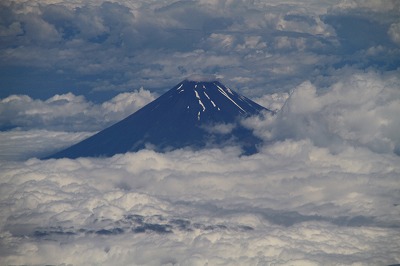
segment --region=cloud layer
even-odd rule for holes
[[[82,96],[77,96],[71,93],[60,95],[56,95],[46,100],[33,99],[27,95],[12,95],[0,100],[0,129],[4,129],[19,128],[23,130],[36,129],[40,129],[66,131],[97,131],[130,115],[148,103],[155,99],[155,95],[146,90],[141,89],[136,91],[119,94],[110,100],[99,104],[93,103],[87,100]]]
[[[345,75],[331,86],[322,88],[307,80],[294,89],[289,96],[285,93],[261,96],[259,101],[276,107],[283,106],[275,116],[255,117],[242,122],[266,140],[259,153],[251,156],[241,156],[237,147],[196,151],[182,149],[162,154],[147,150],[104,158],[59,159],[43,161],[32,159],[26,161],[3,159],[0,165],[0,236],[1,264],[108,265],[144,264],[149,265],[248,265],[256,264],[297,265],[328,265],[334,263],[349,265],[389,265],[400,263],[399,211],[400,201],[399,192],[400,160],[397,154],[399,124],[399,75],[395,72],[380,73],[370,71]],[[35,145],[52,147],[58,140],[52,133],[30,128],[24,134],[39,132],[35,137],[18,138],[21,131],[5,131],[9,150],[30,141],[30,150],[16,149],[14,158],[34,156]],[[60,136],[68,141],[85,133],[66,133]],[[92,104],[91,109],[104,106]],[[43,100],[39,105],[48,107]],[[104,109],[110,112],[116,108]],[[49,105],[56,110],[60,107]]]
[[[307,80],[294,89],[290,96],[278,113],[276,118],[267,117],[266,119],[252,118],[244,122],[246,124],[267,141],[290,139],[302,139],[307,138],[312,140],[314,144],[324,147],[329,147],[332,151],[354,145],[368,148],[379,153],[400,153],[400,139],[397,133],[400,128],[400,120],[398,116],[400,112],[400,93],[398,89],[400,85],[399,72],[386,72],[383,76],[371,71],[364,73],[352,74],[347,76],[343,75],[340,81],[327,88],[319,89]],[[282,99],[275,96],[277,100]]]
[[[400,263],[399,227],[400,125],[400,30],[400,4],[397,0],[379,1],[157,1],[105,1],[101,0],[63,1],[25,1],[4,0],[0,5],[0,265],[331,265],[391,265]],[[273,116],[249,118],[241,122],[266,141],[257,154],[242,157],[238,147],[194,151],[186,149],[162,153],[146,150],[103,158],[62,159],[42,161],[31,157],[40,157],[72,144],[132,113],[185,78],[207,78],[212,76],[277,113]],[[214,132],[230,132],[232,125],[222,124],[209,129]]]
[[[138,264],[157,265],[170,263],[183,265],[226,264],[240,265],[247,264],[311,265],[337,263],[346,264],[359,263],[367,265],[381,264],[388,265],[399,261],[398,194],[399,158],[393,155],[379,155],[364,149],[351,148],[334,155],[327,149],[317,147],[307,140],[287,140],[266,147],[261,154],[240,158],[237,149],[207,150],[196,152],[179,150],[161,155],[147,150],[133,154],[119,155],[109,159],[91,159],[39,161],[35,159],[22,163],[10,163],[1,167],[1,195],[2,211],[0,219],[2,230],[1,240],[2,264],[67,264],[106,265],[112,261],[114,265]]]
[[[45,99],[57,93],[64,94],[70,91],[77,95],[84,95],[95,101],[106,91],[115,94],[141,86],[160,91],[171,87],[187,76],[194,74],[216,75],[230,81],[230,86],[246,90],[251,89],[251,96],[261,96],[268,92],[287,92],[302,82],[305,76],[314,83],[324,86],[332,84],[329,76],[346,67],[348,72],[372,67],[384,71],[399,68],[400,49],[399,44],[399,19],[400,7],[397,1],[247,1],[243,0],[227,1],[129,1],[17,1],[7,0],[1,2],[2,16],[0,23],[0,34],[3,40],[0,46],[1,90],[0,97],[4,98],[12,94],[28,94],[35,98]]]

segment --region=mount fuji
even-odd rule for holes
[[[257,147],[262,141],[254,135],[251,131],[240,124],[240,119],[259,114],[264,111],[272,112],[247,98],[226,87],[218,81],[184,80],[158,98],[124,119],[88,138],[72,146],[45,158],[67,158],[113,156],[114,154],[138,151],[142,149],[149,148],[159,151],[165,151],[187,147],[198,149],[206,147],[222,147],[228,145],[240,145],[244,154],[252,154],[257,152]]]

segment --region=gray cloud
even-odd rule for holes
[[[33,157],[37,157],[40,158],[74,144],[95,133],[96,132],[71,132],[53,131],[42,129],[33,129],[27,130],[13,129],[15,130],[4,131],[0,131],[0,161],[19,161],[26,160]]]
[[[12,95],[6,98],[0,100],[0,128],[4,129],[11,128],[18,128],[23,130],[34,129],[42,129],[64,131],[96,131],[104,128],[124,118],[142,107],[156,98],[150,91],[142,89],[132,92],[122,93],[107,101],[100,104],[96,104],[86,100],[84,96],[77,96],[71,93],[60,95],[56,95],[44,101],[32,98],[26,95]]]
[[[106,159],[90,159],[41,161],[34,159],[23,162],[1,163],[1,197],[2,211],[0,216],[2,264],[33,263],[106,265],[112,260],[115,265],[138,264],[155,265],[165,263],[185,264],[200,263],[250,264],[254,263],[301,264],[307,263],[322,264],[336,263],[391,264],[397,262],[398,244],[398,176],[400,171],[397,156],[389,155],[383,156],[361,148],[351,148],[332,155],[327,148],[319,148],[306,140],[288,140],[265,147],[262,153],[248,157],[240,157],[237,149],[192,151],[179,150],[163,154],[145,150]]]
[[[365,1],[341,2],[302,2],[284,3],[272,1],[264,2],[234,1],[183,1],[169,2],[129,1],[109,2],[99,1],[59,2],[52,4],[45,2],[17,2],[7,1],[2,4],[3,19],[0,24],[0,32],[5,38],[0,48],[0,62],[2,67],[7,69],[2,79],[3,97],[18,93],[28,94],[36,98],[45,98],[56,93],[62,94],[73,89],[74,94],[81,94],[94,99],[104,91],[118,92],[141,86],[155,90],[163,90],[172,86],[188,75],[195,74],[215,74],[230,82],[230,86],[252,91],[253,95],[259,97],[268,92],[289,91],[303,81],[305,76],[313,82],[318,82],[331,73],[346,66],[356,69],[364,69],[371,66],[384,70],[392,70],[398,68],[399,49],[396,34],[398,4],[392,1],[374,2]],[[36,88],[46,87],[46,93]],[[31,78],[16,80],[20,76]]]
[[[351,145],[362,146],[381,153],[393,152],[399,155],[400,139],[396,133],[399,129],[400,122],[396,114],[400,112],[399,107],[400,96],[398,90],[399,85],[398,70],[381,76],[373,72],[361,73],[344,76],[330,87],[323,90],[308,82],[303,83],[293,91],[283,107],[277,114],[276,118],[268,117],[264,119],[256,118],[251,118],[244,122],[250,127],[255,128],[255,132],[269,141],[283,140],[289,138],[299,139],[310,138],[317,146],[330,147],[334,150]]]
[[[400,45],[400,22],[396,23],[394,23],[390,25],[388,32],[389,35],[393,42],[394,42],[399,45]]]
[[[400,152],[399,89],[398,1],[288,1],[117,1],[42,1],[1,1],[0,6],[0,84],[1,88],[0,121],[2,130],[15,129],[0,132],[0,265],[110,265],[144,264],[149,265],[258,265],[324,265],[335,264],[390,265],[399,263],[399,156]],[[258,154],[242,157],[237,147],[196,151],[182,149],[161,154],[148,150],[105,158],[64,159],[43,161],[27,158],[38,157],[71,144],[135,111],[158,95],[144,89],[132,92],[132,88],[144,87],[160,93],[192,74],[215,75],[223,82],[277,112],[275,116],[247,118],[243,123],[267,141]],[[212,130],[228,132],[232,125],[216,125]]]

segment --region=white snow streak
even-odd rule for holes
[[[204,105],[201,101],[202,100],[199,100],[199,104],[202,106],[203,110],[202,109],[203,113],[206,109]]]
[[[203,111],[202,109],[203,113],[206,109],[203,103],[202,102],[200,97],[197,91],[195,90],[194,90],[197,100],[198,98],[199,103],[202,107]]]
[[[200,101],[200,97],[197,91],[195,89],[194,91],[197,99],[198,98]]]
[[[200,110],[198,113],[198,120],[200,120]]]
[[[211,99],[206,92],[203,92],[204,94],[212,104],[214,108],[217,107],[215,103],[214,103],[212,99],[211,101]]]
[[[226,97],[240,109],[245,113],[247,112],[239,106],[235,101],[231,99],[225,91],[219,86],[215,84],[218,88],[221,93]]]
[[[182,89],[183,84],[182,84],[177,88],[178,91],[181,87]]]

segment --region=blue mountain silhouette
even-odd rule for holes
[[[149,148],[159,151],[165,151],[187,147],[198,149],[206,147],[222,147],[226,145],[241,145],[244,154],[251,154],[256,152],[261,140],[253,135],[252,131],[242,126],[239,122],[241,118],[259,114],[263,111],[272,112],[267,109],[230,89],[217,81],[204,81],[184,80],[161,96],[126,118],[86,139],[72,146],[45,158],[67,158],[112,156],[119,153],[134,152],[145,148]]]

